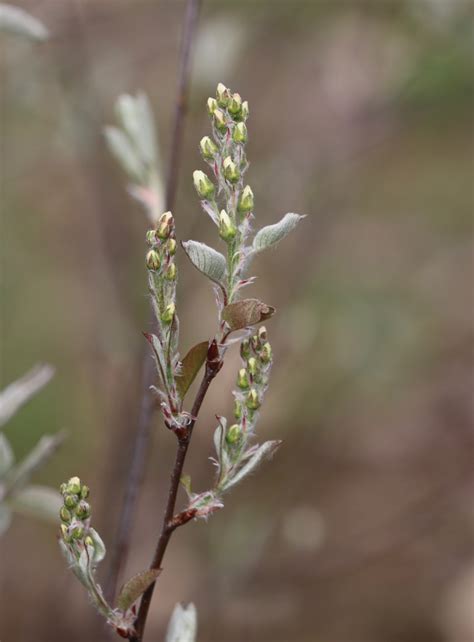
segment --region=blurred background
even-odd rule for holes
[[[148,640],[162,640],[170,612],[177,601],[194,601],[199,611],[199,642],[471,642],[474,638],[474,438],[471,408],[472,358],[473,3],[468,0],[204,1],[199,24],[175,216],[179,235],[216,245],[215,228],[200,208],[192,186],[192,170],[204,169],[197,143],[210,130],[204,104],[220,80],[250,102],[248,179],[255,193],[257,227],[277,221],[287,210],[307,214],[305,222],[275,251],[265,253],[253,264],[258,279],[251,292],[279,309],[267,325],[276,360],[259,427],[261,439],[285,440],[275,459],[228,496],[224,511],[176,532],[168,552],[149,619]],[[42,45],[3,35],[0,43],[2,179],[1,386],[5,385],[42,360],[56,366],[55,380],[12,420],[5,431],[21,458],[44,433],[66,429],[69,438],[34,480],[54,486],[75,473],[91,485],[95,524],[108,544],[113,540],[140,399],[140,371],[149,316],[144,262],[146,217],[126,192],[126,179],[105,148],[102,126],[114,121],[113,104],[119,93],[146,90],[154,107],[163,159],[168,158],[185,3],[144,0],[24,0],[15,2],[45,23],[53,36]],[[58,551],[55,527],[18,517],[0,543],[0,638],[14,642],[100,642],[111,639]],[[126,575],[141,571],[150,561],[161,519],[175,443],[157,415]],[[237,356],[231,355],[205,403],[186,467],[195,488],[205,490],[213,473],[210,457],[215,413],[230,415]],[[212,287],[179,254],[182,351],[215,333],[215,311]]]

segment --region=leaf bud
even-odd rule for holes
[[[79,496],[75,494],[68,494],[64,496],[64,503],[67,508],[73,508],[78,504],[79,500]]]
[[[195,188],[198,194],[201,199],[207,199],[213,196],[215,189],[214,184],[210,180],[205,173],[199,170],[193,171],[193,179]]]
[[[161,320],[165,323],[167,324],[171,323],[174,317],[175,313],[175,305],[172,301],[172,303],[168,304],[161,316]]]
[[[170,256],[172,256],[176,253],[176,249],[177,245],[175,238],[171,238],[167,240],[166,248]]]
[[[226,440],[228,444],[233,445],[239,442],[242,436],[242,431],[241,426],[237,424],[233,424],[229,429],[226,435]]]
[[[252,377],[255,377],[258,371],[258,363],[255,357],[251,357],[248,361],[248,370]]]
[[[150,249],[146,256],[146,265],[148,269],[152,271],[156,271],[160,269],[161,264],[161,260],[159,254],[155,249]]]
[[[79,477],[75,476],[76,477],[71,477],[68,481],[66,486],[66,490],[68,493],[75,494],[79,494],[81,490],[81,482]]]
[[[251,354],[250,343],[248,339],[244,339],[241,343],[240,350],[240,354],[243,360],[244,359],[248,359]]]
[[[60,517],[63,522],[69,523],[71,520],[72,516],[70,512],[66,507],[67,506],[62,506],[59,512]]]
[[[260,402],[257,391],[253,388],[249,391],[246,402],[246,404],[249,409],[253,410],[257,410],[260,406]]]
[[[252,211],[254,207],[254,197],[253,192],[249,185],[247,185],[242,192],[238,204],[238,211],[242,213],[247,213]]]
[[[260,356],[262,362],[264,363],[268,363],[271,361],[272,357],[272,350],[271,346],[269,342],[267,342],[263,345],[262,350]]]
[[[207,107],[209,115],[212,115],[214,112],[218,107],[218,106],[217,102],[215,98],[209,97],[207,101]]]
[[[146,233],[146,241],[148,245],[152,247],[152,246],[156,244],[156,230],[148,230]]]
[[[240,177],[240,173],[236,165],[232,160],[230,156],[227,156],[223,162],[224,175],[227,180],[231,183],[236,183]]]
[[[213,159],[218,150],[218,149],[214,142],[207,135],[201,139],[200,144],[200,148],[201,154],[204,158],[209,160]]]
[[[243,144],[247,142],[248,136],[247,128],[244,122],[240,122],[234,127],[232,137],[234,142]]]
[[[230,91],[223,83],[219,83],[217,87],[216,95],[217,103],[220,107],[224,107],[224,108],[228,105],[230,97]]]
[[[89,517],[91,513],[90,504],[83,500],[81,500],[77,506],[75,510],[75,512],[76,516],[80,519],[85,519]]]
[[[169,264],[166,270],[164,275],[167,280],[172,281],[176,280],[177,274],[177,269],[175,264],[174,262]]]
[[[81,524],[77,524],[71,529],[70,534],[72,538],[78,540],[82,538],[84,534],[84,528]]]
[[[242,100],[240,94],[236,93],[231,95],[228,105],[228,109],[229,113],[233,116],[237,116],[241,113],[242,107]]]
[[[225,210],[224,209],[220,211],[219,220],[219,234],[222,239],[226,241],[230,241],[236,236],[237,229]]]
[[[224,112],[220,109],[216,109],[213,114],[214,123],[216,128],[222,133],[224,133],[227,129],[227,125]]]
[[[248,374],[246,369],[244,368],[243,368],[239,370],[238,374],[237,383],[238,387],[242,389],[246,389],[248,388],[250,384]]]

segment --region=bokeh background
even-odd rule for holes
[[[199,642],[471,642],[474,638],[474,439],[471,408],[472,358],[473,3],[468,0],[329,1],[265,0],[230,3],[205,0],[201,12],[175,215],[180,236],[216,244],[214,226],[201,210],[192,187],[192,170],[203,167],[196,144],[209,131],[205,103],[220,80],[250,100],[249,181],[256,195],[257,226],[270,224],[289,210],[307,214],[304,224],[275,251],[262,255],[254,265],[259,278],[251,293],[279,308],[268,327],[277,361],[260,422],[260,436],[285,440],[276,457],[228,497],[225,508],[206,523],[193,523],[177,532],[168,551],[149,621],[148,640],[162,640],[169,615],[176,601],[194,601],[199,609]],[[48,25],[53,37],[42,45],[7,36],[0,42],[2,181],[1,385],[5,385],[42,360],[57,367],[54,380],[5,429],[20,458],[44,433],[66,429],[69,438],[35,481],[55,485],[77,473],[93,488],[94,522],[108,543],[113,540],[140,399],[140,371],[149,316],[144,263],[146,216],[126,192],[126,179],[105,148],[102,126],[113,121],[113,104],[119,93],[144,89],[153,102],[163,158],[168,158],[185,3],[153,0],[24,0],[16,2]],[[0,638],[12,642],[100,642],[111,639],[60,556],[53,526],[18,517],[0,543]],[[156,417],[127,575],[148,566],[160,523],[175,441]],[[237,360],[231,356],[206,401],[186,467],[195,488],[205,489],[210,480],[214,413],[231,414],[231,389]],[[179,253],[182,350],[214,334],[214,293]]]

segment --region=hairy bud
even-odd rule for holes
[[[171,303],[166,306],[166,307],[164,311],[161,316],[161,320],[165,323],[167,324],[171,323],[174,317],[175,313],[175,303]]]
[[[207,135],[201,139],[200,144],[200,150],[203,157],[208,160],[212,160],[215,156],[218,150],[218,149],[214,142]]]
[[[219,83],[217,87],[216,96],[218,106],[224,108],[228,106],[230,95],[230,91],[223,83]]]
[[[243,144],[247,142],[248,136],[247,128],[244,122],[239,122],[234,128],[232,136],[234,142]]]
[[[238,206],[238,211],[242,213],[247,213],[252,211],[254,207],[254,197],[253,192],[249,185],[246,185],[239,199]]]
[[[260,402],[259,397],[257,392],[253,387],[249,392],[247,397],[246,404],[249,409],[253,410],[257,410],[260,406]]]
[[[227,180],[231,183],[236,183],[240,177],[240,173],[236,165],[232,160],[230,156],[227,156],[223,162],[224,175]]]
[[[159,255],[157,251],[152,249],[147,253],[146,258],[146,265],[148,269],[152,271],[156,271],[160,269],[161,265],[161,260]]]
[[[215,191],[215,186],[210,180],[205,173],[199,170],[193,171],[193,179],[195,188],[198,194],[201,199],[207,199],[213,196]]]
[[[223,240],[228,241],[232,240],[236,236],[237,229],[225,210],[222,210],[219,216],[219,234]]]
[[[170,263],[167,268],[164,275],[167,280],[172,281],[176,280],[177,274],[177,269],[175,263]]]
[[[209,97],[207,101],[207,105],[208,113],[212,116],[214,112],[218,107],[218,106],[217,102],[215,98]]]
[[[234,445],[240,441],[242,437],[242,431],[241,426],[237,424],[233,424],[229,429],[226,436],[226,440],[229,445]]]
[[[250,384],[248,374],[246,369],[244,368],[243,368],[239,370],[238,374],[237,383],[238,387],[242,389],[246,389],[248,388]]]
[[[228,109],[229,113],[233,116],[237,116],[241,113],[242,107],[242,100],[240,94],[236,93],[231,95],[228,105]]]

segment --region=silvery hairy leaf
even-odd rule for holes
[[[88,534],[89,534],[93,541],[94,547],[94,551],[92,559],[93,564],[96,565],[104,559],[106,555],[106,548],[104,543],[102,539],[98,533],[94,528],[89,528]]]
[[[17,492],[13,493],[9,501],[16,512],[56,522],[62,503],[61,495],[56,491],[48,487],[37,485],[31,485],[23,488]]]
[[[12,466],[14,462],[14,455],[11,447],[9,442],[5,436],[0,432],[0,479],[9,471]]]
[[[145,169],[136,150],[129,139],[126,134],[117,128],[112,126],[106,126],[104,131],[107,143],[110,150],[131,180],[142,183],[145,177]]]
[[[256,253],[275,245],[290,233],[304,216],[293,213],[287,213],[278,223],[267,226],[258,231],[255,236],[253,241],[252,248],[253,252]]]
[[[137,149],[141,157],[147,164],[152,165],[156,164],[155,131],[151,109],[146,95],[140,92],[137,97],[131,96],[127,94],[122,94],[118,99],[116,103],[116,110],[118,118],[122,126]]]
[[[23,486],[29,479],[35,470],[47,459],[52,455],[64,438],[62,432],[55,435],[44,435],[26,457],[14,468],[10,472],[6,478],[6,482],[9,488],[18,489]]]
[[[254,471],[265,458],[269,458],[276,450],[280,446],[281,442],[276,440],[274,441],[268,441],[258,447],[254,454],[252,456],[242,468],[230,479],[223,485],[222,490],[226,491],[237,484]]]
[[[48,31],[42,23],[24,10],[18,7],[3,3],[0,3],[0,32],[6,32],[27,37],[36,41],[43,41],[47,39],[49,35]]]
[[[0,392],[0,426],[6,423],[19,409],[23,405],[42,388],[50,381],[54,373],[54,368],[49,365],[45,364],[35,366],[21,378],[12,383]]]
[[[177,604],[174,610],[170,620],[166,636],[166,642],[195,642],[197,633],[197,611],[193,603],[184,608],[181,604]]]
[[[148,588],[157,578],[160,572],[160,569],[150,569],[141,572],[132,577],[125,583],[120,592],[117,601],[118,608],[125,612],[131,607],[134,603]]]
[[[226,259],[221,253],[203,243],[190,240],[181,244],[191,262],[197,269],[214,282],[223,285],[226,273]]]

